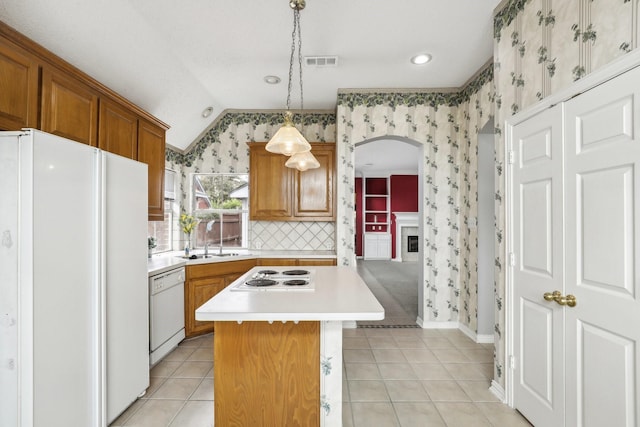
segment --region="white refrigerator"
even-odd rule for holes
[[[25,130],[18,132],[0,132],[0,426],[73,427],[106,426],[149,387],[149,352],[147,253],[147,165],[36,130]]]

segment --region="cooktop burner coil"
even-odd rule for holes
[[[308,275],[311,273],[307,270],[303,270],[299,269],[297,270],[287,270],[282,272],[283,275],[297,276]]]
[[[273,270],[261,270],[256,274],[265,275],[273,275],[277,274],[277,271]]]
[[[277,284],[278,283],[274,280],[270,279],[251,279],[246,282],[246,285],[251,286],[260,287],[273,286]]]
[[[307,280],[297,279],[294,279],[290,280],[285,280],[283,283],[284,285],[289,286],[300,286],[307,285],[309,282]]]

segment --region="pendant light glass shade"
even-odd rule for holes
[[[297,129],[294,125],[291,118],[291,113],[287,111],[284,116],[285,118],[283,126],[281,127],[266,145],[265,149],[270,152],[290,156],[299,153],[310,151],[311,147],[309,143]]]
[[[309,169],[319,168],[320,164],[310,151],[306,151],[292,155],[285,164],[286,167],[299,169],[297,170],[301,171],[305,171]]]

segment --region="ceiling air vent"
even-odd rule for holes
[[[305,56],[305,63],[307,66],[324,67],[337,67],[338,63],[338,56]]]

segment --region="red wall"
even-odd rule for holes
[[[390,179],[391,201],[390,206],[392,212],[418,212],[418,175],[391,175]],[[395,242],[396,237],[395,216],[392,215],[391,233],[392,237],[392,258],[396,258],[396,247]]]
[[[418,175],[390,175],[390,195],[391,193],[390,208],[390,212],[418,212]],[[356,233],[355,240],[356,256],[363,256],[363,229],[362,225],[363,219],[363,209],[362,205],[363,187],[363,179],[356,176],[355,181],[356,213]],[[392,233],[392,258],[396,258],[395,249],[395,218],[392,214],[391,235]]]
[[[363,182],[362,178],[355,177],[355,193],[356,215],[356,229],[355,244],[356,256],[363,256],[363,230],[362,232],[363,225],[363,221],[362,214],[363,210],[362,201]]]

